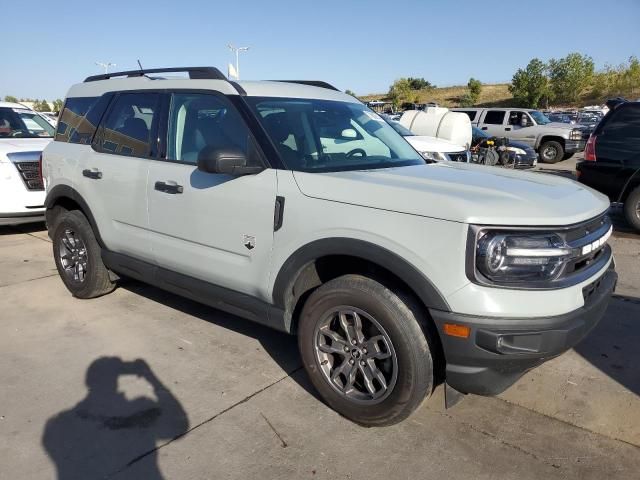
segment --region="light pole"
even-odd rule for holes
[[[106,62],[108,63],[100,62],[95,62],[95,64],[99,66],[104,68],[104,73],[107,74],[108,72],[109,67],[113,66],[114,67],[117,65],[114,63]]]
[[[236,75],[238,80],[240,79],[239,60],[239,52],[244,52],[248,51],[250,47],[236,47],[232,44],[228,44],[228,48],[233,52],[235,52],[236,59],[236,63],[235,67],[236,71]]]

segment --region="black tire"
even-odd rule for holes
[[[553,164],[559,162],[564,156],[564,150],[563,146],[559,142],[553,141],[546,141],[540,146],[539,151],[539,156],[541,161],[545,163],[549,163]]]
[[[309,296],[301,312],[298,331],[298,343],[304,366],[313,384],[327,404],[342,415],[363,426],[382,426],[395,424],[408,417],[432,391],[434,379],[433,359],[426,331],[421,325],[427,325],[423,312],[412,298],[400,292],[394,291],[368,277],[350,274],[339,277],[322,285]],[[334,368],[350,362],[356,348],[348,354],[330,355],[334,359],[331,366],[326,366],[327,360],[321,361],[322,351],[318,350],[319,327],[325,324],[327,318],[332,318],[333,312],[338,308],[359,310],[363,326],[368,321],[366,314],[382,327],[391,344],[389,359],[375,361],[388,375],[390,370],[384,370],[384,364],[395,365],[395,381],[387,383],[386,393],[377,400],[357,401],[334,386],[329,378]],[[355,361],[356,366],[346,367],[356,369],[356,383],[368,394],[364,381],[366,365],[363,360]],[[368,353],[364,347],[363,357],[355,356],[368,362],[373,361],[364,355]],[[371,339],[381,337],[370,329]],[[338,362],[337,356],[343,356],[342,361]],[[348,377],[345,373],[345,384]]]
[[[98,297],[114,290],[116,284],[110,279],[109,272],[101,258],[101,249],[97,242],[91,227],[85,216],[79,211],[73,210],[62,213],[55,221],[56,226],[53,236],[53,253],[58,272],[64,284],[74,297],[85,299]],[[69,266],[77,264],[86,265],[79,270]],[[68,248],[70,244],[77,246],[72,251]],[[75,240],[70,242],[70,238]]]
[[[628,223],[632,226],[635,230],[640,232],[640,187],[636,187],[629,195],[624,203],[624,213]]]

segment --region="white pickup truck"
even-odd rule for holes
[[[541,161],[547,163],[553,163],[570,158],[573,154],[584,150],[588,135],[583,128],[549,120],[544,114],[536,110],[517,108],[458,108],[452,110],[465,113],[469,116],[471,123],[492,136],[509,138],[529,145],[534,148],[539,155]]]

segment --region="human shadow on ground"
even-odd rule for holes
[[[139,478],[147,480],[163,480],[157,461],[157,450],[158,442],[171,440],[184,434],[189,429],[189,420],[183,407],[171,392],[158,378],[145,361],[140,359],[130,362],[126,362],[117,357],[102,357],[95,360],[89,367],[86,373],[87,396],[73,407],[58,414],[48,420],[42,438],[43,447],[55,465],[58,480],[110,478],[144,458],[138,467]],[[118,391],[118,379],[123,376],[135,376],[147,382],[153,389],[155,400],[147,396],[128,399],[123,392]]]
[[[579,355],[619,384],[635,394],[640,396],[640,378],[638,367],[640,363],[640,312],[640,298],[618,295],[614,295],[604,316],[594,330],[581,342],[573,348]]]

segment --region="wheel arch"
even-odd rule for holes
[[[46,221],[48,227],[53,224],[53,217],[56,207],[61,207],[67,210],[79,210],[85,215],[91,226],[97,241],[101,248],[105,247],[104,243],[101,237],[94,217],[87,203],[77,191],[68,185],[57,185],[48,192],[45,201],[45,205],[46,211],[45,215]],[[49,232],[50,236],[53,233]]]
[[[343,274],[352,273],[370,274],[379,279],[385,279],[392,283],[399,283],[418,299],[426,309],[432,308],[450,312],[450,307],[435,285],[420,271],[399,255],[383,247],[361,240],[340,237],[316,240],[299,248],[286,260],[279,270],[274,283],[272,293],[274,305],[283,310],[291,331],[295,331],[295,316],[302,300],[316,288],[327,281]]]
[[[552,141],[554,141],[560,143],[564,150],[566,143],[566,139],[561,136],[549,135],[545,135],[541,136],[538,143],[537,148],[539,150],[545,142]]]

